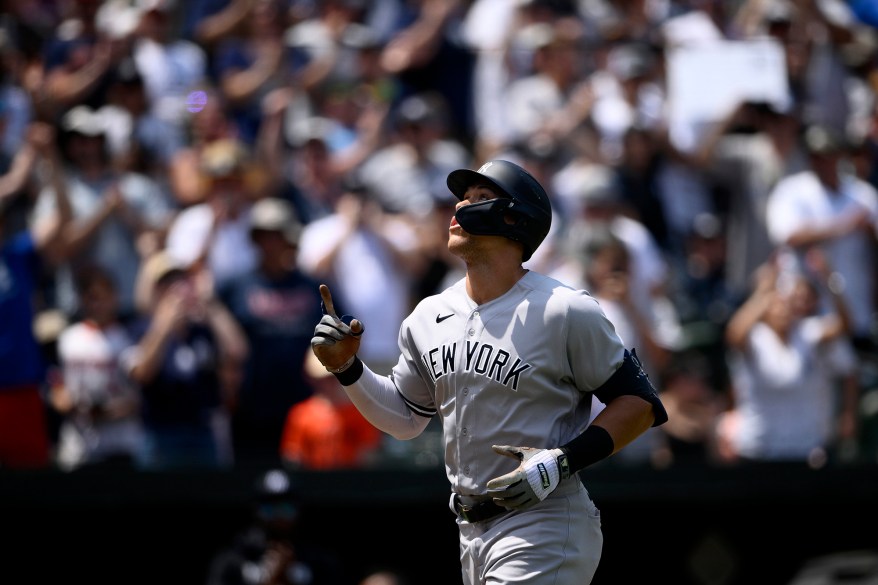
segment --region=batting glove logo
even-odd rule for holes
[[[541,481],[543,489],[547,490],[551,485],[551,481],[546,466],[542,463],[538,463],[537,468]]]

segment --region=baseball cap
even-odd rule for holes
[[[139,11],[144,12],[156,11],[157,12],[171,12],[176,8],[176,4],[175,0],[136,0],[135,6]]]
[[[440,95],[433,93],[427,93],[423,94],[410,96],[401,101],[396,111],[397,121],[400,124],[422,125],[443,124],[445,119],[445,104]]]
[[[513,40],[514,44],[519,47],[526,50],[538,50],[549,46],[556,40],[555,31],[551,24],[543,22],[539,22],[525,25],[515,33]]]
[[[148,311],[153,301],[155,287],[173,275],[184,275],[187,271],[187,265],[177,259],[165,250],[159,250],[144,260],[140,267],[135,286],[135,306],[142,311]]]
[[[599,164],[590,164],[576,170],[571,182],[571,194],[587,206],[600,205],[608,205],[617,203],[622,199],[618,184],[612,171],[609,167]]]
[[[145,278],[154,285],[159,283],[172,275],[181,274],[186,272],[187,266],[165,251],[159,251],[147,258],[142,267],[142,272]]]
[[[382,46],[382,42],[377,31],[370,26],[359,23],[350,23],[344,30],[341,37],[341,44],[346,47],[352,49],[365,51],[378,49]]]
[[[271,197],[258,200],[250,209],[249,226],[251,231],[269,231],[282,233],[290,244],[297,245],[302,231],[302,227],[292,206],[286,201],[279,198]]]
[[[139,24],[142,13],[138,6],[131,5],[127,0],[105,0],[98,9],[95,17],[97,30],[113,39],[124,39],[135,32]]]
[[[653,64],[653,60],[648,48],[640,45],[630,44],[618,46],[610,50],[607,58],[609,70],[620,79],[627,80],[642,77],[648,74]]]
[[[311,116],[303,118],[299,118],[290,116],[286,125],[286,137],[290,144],[295,148],[299,148],[313,141],[321,142],[330,147],[332,141],[331,139],[339,124],[332,119],[321,116]]]
[[[201,169],[207,176],[218,178],[229,177],[243,172],[249,159],[249,152],[243,143],[235,139],[219,139],[208,144],[204,149],[201,156]]]
[[[105,116],[98,110],[94,110],[88,106],[84,105],[79,105],[72,108],[62,116],[61,126],[64,131],[93,137],[105,135],[107,131],[107,122]]]
[[[257,515],[264,521],[294,521],[299,512],[300,486],[294,477],[283,468],[272,468],[264,472],[257,477],[255,483],[255,502],[257,506]]]
[[[787,0],[772,0],[764,5],[762,17],[764,22],[771,24],[783,24],[790,23],[793,19],[795,15],[795,7]]]
[[[840,153],[845,147],[845,141],[839,134],[824,126],[815,124],[807,127],[804,133],[804,143],[808,153],[819,155],[830,155]]]

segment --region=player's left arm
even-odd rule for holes
[[[519,467],[512,472],[491,480],[487,484],[488,490],[498,504],[511,509],[523,509],[545,499],[561,482],[577,472],[613,454],[631,442],[652,426],[657,426],[667,421],[667,413],[634,351],[624,350],[610,323],[595,305],[590,308],[586,302],[580,315],[585,319],[572,325],[575,331],[568,335],[568,342],[573,344],[573,355],[583,355],[583,347],[590,347],[595,359],[581,362],[619,364],[608,377],[598,368],[582,368],[580,374],[591,386],[596,397],[607,406],[582,433],[564,445],[551,449],[544,449],[503,445],[493,447],[498,454],[516,458],[520,461]],[[622,352],[622,361],[618,363],[618,356]]]
[[[518,459],[521,463],[517,469],[510,473],[491,480],[487,483],[488,490],[498,504],[511,509],[523,509],[543,500],[564,480],[581,470],[617,452],[651,427],[660,425],[667,420],[667,414],[657,394],[633,352],[626,351],[623,363],[605,384],[595,391],[595,395],[607,405],[585,431],[564,445],[553,449],[507,446],[494,446],[494,452]]]

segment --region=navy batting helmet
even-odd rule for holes
[[[549,232],[552,215],[551,205],[547,193],[532,175],[517,164],[504,160],[494,160],[486,163],[477,170],[461,169],[450,172],[446,181],[449,188],[458,199],[463,199],[468,188],[478,184],[485,184],[497,192],[500,198],[463,206],[457,210],[455,217],[462,228],[471,234],[503,236],[521,243],[524,248],[523,261],[527,261]]]

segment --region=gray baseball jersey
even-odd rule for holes
[[[441,293],[422,300],[401,326],[399,343],[402,354],[393,371],[393,381],[411,409],[425,416],[440,415],[444,431],[446,471],[453,491],[462,494],[485,494],[487,481],[515,469],[516,462],[493,452],[491,445],[503,444],[552,449],[566,443],[583,431],[589,419],[592,391],[602,385],[622,363],[625,347],[594,297],[538,273],[528,272],[503,296],[479,306],[467,295],[463,279]]]

